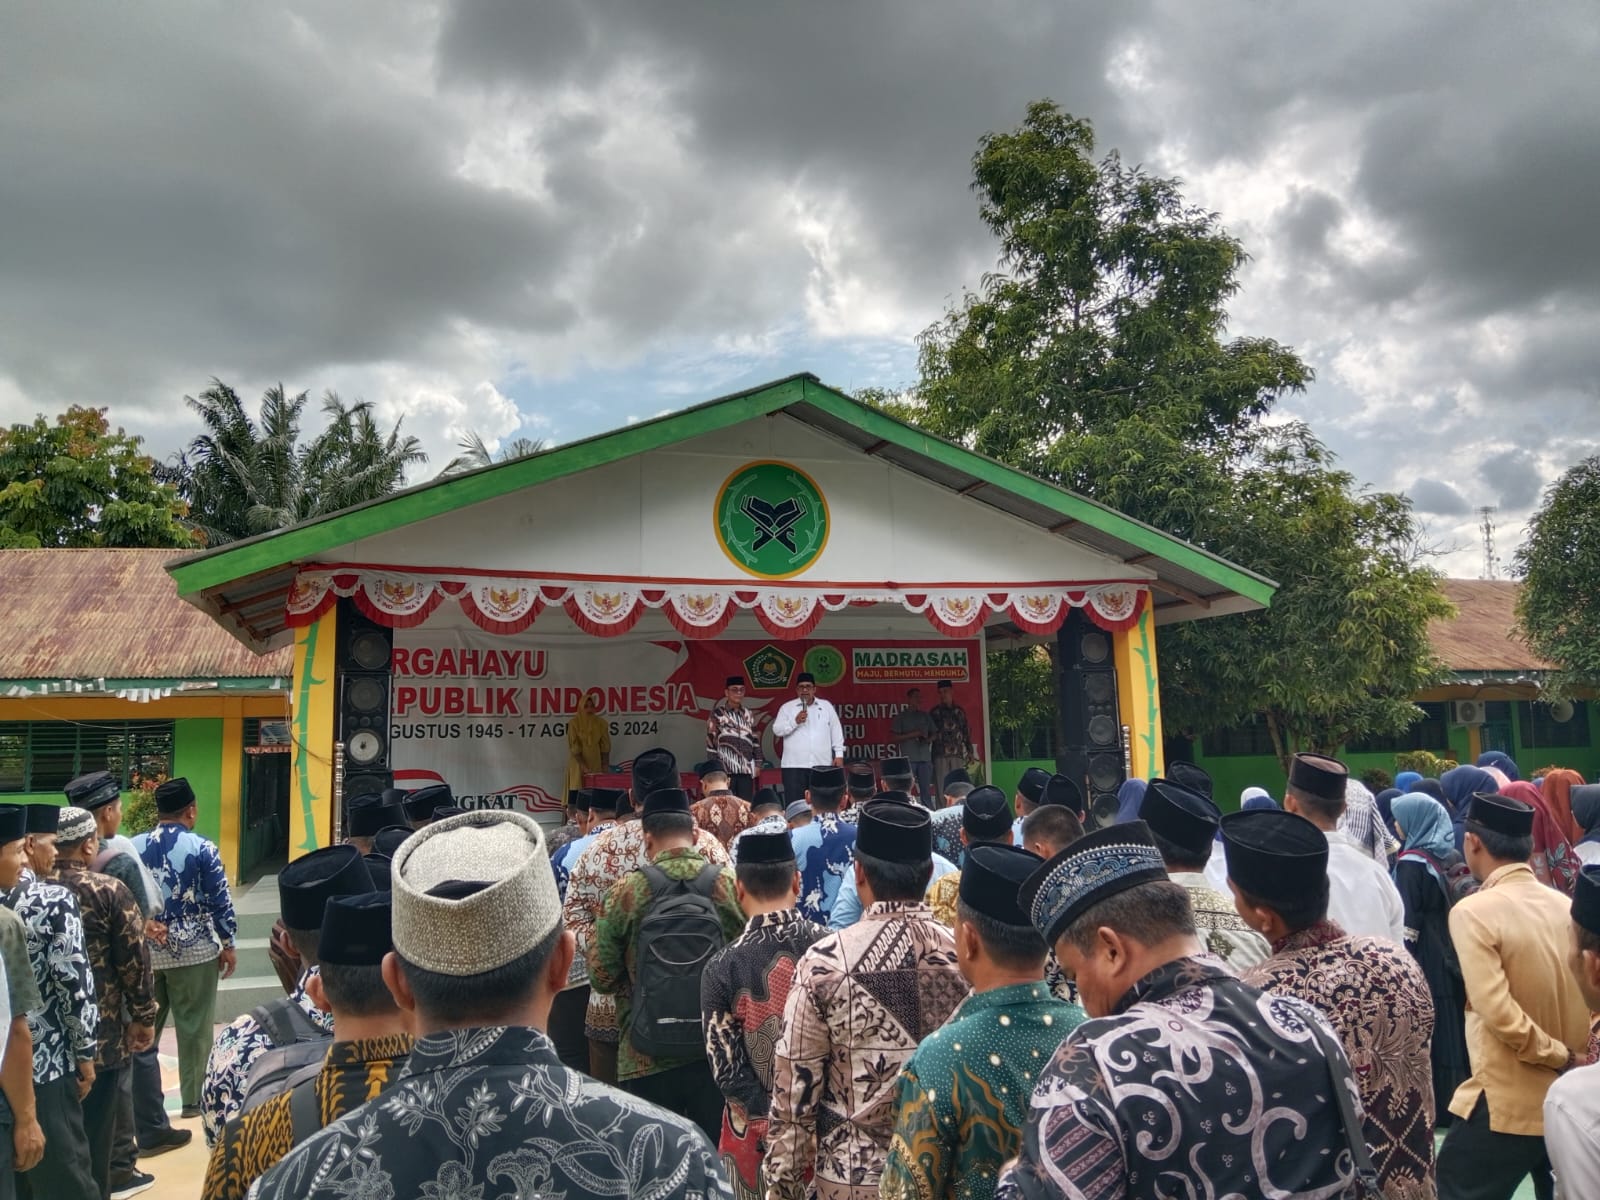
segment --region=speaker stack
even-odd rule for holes
[[[336,654],[339,677],[338,738],[343,750],[344,772],[342,794],[346,801],[351,797],[383,790],[393,785],[390,766],[389,723],[393,630],[370,620],[347,597],[339,601]]]
[[[1091,828],[1112,822],[1117,808],[1117,792],[1126,775],[1112,635],[1096,626],[1079,608],[1073,608],[1058,633],[1058,711],[1062,724],[1058,770],[1083,786]]]

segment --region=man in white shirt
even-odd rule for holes
[[[1568,1071],[1550,1086],[1543,1105],[1545,1146],[1555,1175],[1557,1196],[1564,1200],[1600,1197],[1600,1063]],[[1579,873],[1572,902],[1571,954],[1569,963],[1590,1011],[1600,1011],[1600,866],[1589,865]]]
[[[1347,766],[1335,758],[1313,754],[1297,754],[1293,759],[1283,808],[1307,818],[1323,832],[1329,841],[1328,873],[1330,888],[1328,917],[1352,935],[1378,936],[1403,944],[1404,910],[1397,888],[1387,871],[1337,827],[1346,805]]]
[[[797,698],[783,704],[775,716],[771,732],[783,741],[780,765],[785,798],[792,800],[804,796],[808,787],[811,767],[842,765],[844,750],[842,727],[834,706],[828,701],[817,696],[814,675],[803,671],[797,678]]]

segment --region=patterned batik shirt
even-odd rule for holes
[[[623,1082],[697,1061],[697,1057],[679,1058],[653,1058],[637,1049],[628,1035],[632,1010],[632,988],[637,978],[636,951],[640,923],[651,903],[651,888],[644,873],[636,870],[623,877],[609,892],[594,934],[589,965],[590,979],[594,992],[607,994],[613,999],[619,1031],[618,1082]],[[744,928],[746,918],[736,896],[734,871],[723,865],[710,897],[720,916],[724,938],[731,942]],[[692,881],[709,863],[693,849],[682,847],[661,851],[652,862],[671,880]]]
[[[845,876],[850,870],[858,825],[836,812],[816,812],[811,823],[794,830],[791,838],[801,877],[800,910],[807,919],[822,924],[827,924]]]
[[[730,774],[756,775],[759,769],[758,756],[759,739],[755,727],[755,718],[742,704],[732,705],[725,700],[713,706],[707,724],[706,752],[708,757],[720,760]]]
[[[880,1188],[884,1200],[991,1200],[1002,1166],[1017,1154],[1033,1086],[1063,1039],[1086,1018],[1081,1008],[1058,1001],[1042,981],[1006,986],[968,996],[948,1022],[921,1043],[902,1072],[898,1084],[894,1133]]]
[[[253,1181],[289,1153],[294,1143],[290,1091],[286,1090],[263,1102],[258,1108],[229,1120],[209,1160],[201,1200],[242,1200]],[[323,1067],[312,1081],[320,1130],[383,1092],[396,1080],[410,1052],[413,1040],[406,1033],[392,1036],[331,1043]]]
[[[23,923],[32,973],[40,989],[43,1006],[27,1015],[33,1043],[33,1082],[42,1085],[78,1071],[79,1063],[94,1061],[99,1012],[78,903],[72,892],[58,884],[39,879],[26,869],[19,885],[3,897],[4,905],[16,913]]]
[[[749,803],[732,793],[723,793],[705,796],[691,805],[690,810],[698,826],[712,834],[726,847],[736,835],[750,826],[751,820]]]
[[[496,1200],[503,1197],[547,1197],[568,1200],[732,1200],[710,1142],[692,1122],[563,1066],[546,1034],[527,1026],[454,1029],[419,1039],[397,1082],[376,1100],[356,1109],[295,1148],[251,1187],[251,1200]]]
[[[600,834],[614,827],[618,823],[612,819],[598,824],[588,833],[576,838],[558,851],[551,854],[551,862],[559,894],[564,901],[569,882],[572,867]]]
[[[926,896],[926,901],[937,920],[948,928],[953,929],[959,897],[960,870],[940,876],[930,882]]]
[[[257,1022],[252,1014],[245,1013],[219,1032],[208,1058],[200,1098],[201,1118],[208,1145],[213,1145],[224,1125],[241,1112],[250,1069],[259,1058],[275,1046],[270,1033]],[[318,969],[314,966],[305,972],[289,998],[318,1029],[332,1036],[333,1014],[320,1010],[306,994],[306,983]]]
[[[702,1010],[710,1068],[726,1102],[718,1150],[739,1200],[765,1200],[764,1165],[774,1054],[798,959],[813,945],[828,935],[826,928],[805,919],[795,908],[751,917],[743,933],[714,957],[702,977]]]
[[[1291,996],[1263,994],[1240,981],[1212,956],[1175,959],[1146,975],[1120,1000],[1112,1016],[1087,1020],[1061,1044],[1034,1088],[1018,1157],[1002,1172],[998,1200],[1168,1200],[1172,1197],[1263,1196],[1355,1200],[1355,1174],[1333,1086],[1346,1086],[1359,1113],[1359,1100],[1346,1057],[1325,1058],[1312,1030],[1321,1025],[1331,1043],[1337,1039],[1314,1008]]]
[[[223,944],[232,944],[237,925],[225,872],[215,844],[180,824],[167,821],[134,840],[141,860],[153,873],[162,896],[161,920],[167,925],[166,943],[152,946],[152,964],[157,970],[195,965],[216,960]]]
[[[1184,887],[1188,892],[1197,932],[1205,943],[1208,951],[1225,961],[1235,972],[1240,974],[1264,961],[1271,952],[1270,946],[1264,937],[1249,927],[1239,915],[1232,898],[1213,889],[1204,874],[1196,872],[1170,873],[1170,879]]]
[[[569,820],[562,825],[546,835],[546,848],[549,859],[553,863],[560,851],[583,835],[575,821]]]
[[[569,988],[588,982],[588,964],[593,948],[595,931],[609,891],[618,880],[648,863],[641,822],[636,819],[616,824],[585,849],[572,866],[563,907],[564,925],[574,933],[577,949],[568,982]],[[591,990],[586,1017],[586,1034],[595,1041],[616,1043],[619,1039],[616,1009],[613,997],[597,988]],[[725,866],[729,863],[727,851],[715,837],[697,827],[694,847],[707,861]]]
[[[43,1000],[32,969],[25,926],[15,912],[0,905],[0,964],[3,964],[9,1014],[5,1025],[9,1028],[10,1020],[42,1008]]]
[[[97,1070],[120,1065],[127,1057],[124,1032],[127,1023],[154,1026],[157,1010],[153,992],[154,985],[144,935],[144,919],[131,892],[122,882],[74,863],[58,862],[51,880],[72,892],[78,906],[98,1007],[95,1062]]]
[[[934,852],[954,862],[961,862],[964,848],[961,836],[964,810],[964,801],[933,812],[930,821]]]
[[[967,717],[963,709],[955,704],[939,704],[930,709],[929,715],[933,722],[932,751],[934,757],[965,758],[972,744],[972,740]]]
[[[1339,1035],[1360,1089],[1366,1138],[1385,1200],[1432,1200],[1436,1193],[1434,1166],[1434,1115],[1431,1052],[1434,1007],[1426,977],[1410,954],[1387,939],[1348,936],[1337,924],[1326,920],[1274,944],[1271,958],[1242,975],[1245,982],[1266,992],[1296,997],[1318,1008]]]
[[[957,967],[953,939],[922,902],[875,902],[856,925],[817,942],[799,961],[776,1050],[769,1123],[767,1168],[770,1200],[798,1200],[809,1194],[820,1200],[868,1200],[876,1197],[892,1131],[898,1076],[920,1041],[942,1025],[969,991]],[[808,1193],[805,1176],[814,1166],[815,1178]]]
[[[737,866],[738,860],[738,846],[745,832],[754,832],[763,834],[778,833],[792,833],[785,817],[779,813],[764,816],[733,837],[727,848],[731,863]],[[791,835],[791,845],[793,840]]]

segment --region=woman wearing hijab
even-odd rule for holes
[[[1139,812],[1147,787],[1147,781],[1139,778],[1128,778],[1120,786],[1117,793],[1118,805],[1114,823],[1119,824],[1137,820]]]
[[[1471,1072],[1465,1037],[1465,986],[1448,927],[1449,910],[1465,889],[1476,890],[1476,884],[1455,847],[1451,819],[1443,806],[1426,794],[1414,792],[1401,795],[1392,802],[1394,821],[1403,838],[1394,877],[1405,909],[1405,942],[1427,978],[1436,1013],[1431,1053],[1434,1094],[1438,1113],[1445,1121],[1449,1099]]]
[[[1376,794],[1375,801],[1386,831],[1394,834],[1394,822],[1391,805],[1393,800],[1405,792],[1399,787],[1390,787],[1382,790]]]
[[[1571,806],[1575,821],[1580,826],[1580,838],[1573,850],[1584,864],[1600,864],[1600,784],[1592,785],[1581,784],[1571,790]]]
[[[1395,789],[1401,794],[1403,794],[1417,790],[1415,785],[1424,778],[1419,772],[1411,771],[1403,771],[1396,775],[1394,785]]]
[[[1229,895],[1225,854],[1219,848],[1211,856],[1204,870],[1208,885],[1224,896]],[[1264,788],[1254,786],[1243,789],[1240,799],[1241,810],[1276,809],[1279,805]],[[1215,841],[1221,842],[1220,828]]]
[[[1540,882],[1570,896],[1574,891],[1581,862],[1572,849],[1566,833],[1554,819],[1540,790],[1526,781],[1513,781],[1501,787],[1501,793],[1528,804],[1534,809],[1533,853],[1529,863]]]
[[[1542,793],[1553,816],[1559,826],[1565,829],[1575,844],[1584,838],[1584,831],[1573,810],[1572,793],[1573,788],[1584,786],[1584,779],[1576,770],[1559,768],[1551,771],[1543,777]]]
[[[568,726],[569,753],[566,784],[568,792],[584,788],[583,776],[588,773],[596,773],[609,769],[611,746],[608,722],[598,714],[598,693],[590,692],[583,697],[579,713],[574,716]]]
[[[1444,803],[1453,824],[1456,851],[1461,852],[1464,837],[1464,826],[1468,807],[1473,793],[1497,793],[1500,785],[1488,771],[1474,766],[1458,766],[1443,773],[1438,780],[1444,795]]]
[[[1506,776],[1508,782],[1514,782],[1520,780],[1520,773],[1515,763],[1507,753],[1497,750],[1482,752],[1476,761],[1476,765],[1480,768],[1492,768],[1496,769]]]

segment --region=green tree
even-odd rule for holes
[[[164,547],[189,548],[196,543],[182,521],[185,509],[176,489],[156,478],[156,463],[140,450],[141,439],[110,428],[104,410],[73,406],[51,423],[43,416],[0,432],[0,548]]]
[[[1580,690],[1600,688],[1600,455],[1581,460],[1548,488],[1513,562],[1524,581],[1518,600],[1519,629],[1535,652],[1559,667],[1546,688],[1547,699],[1569,698]]]
[[[173,474],[190,505],[192,522],[210,545],[268,532],[390,494],[403,486],[408,467],[427,461],[415,437],[403,436],[399,419],[387,433],[378,427],[371,402],[344,403],[335,392],[326,392],[321,408],[327,424],[314,438],[302,442],[302,418],[309,399],[307,391],[290,396],[280,384],[268,389],[261,399],[258,418],[252,418],[235,389],[213,378],[210,388],[185,401],[200,417],[206,429],[183,450]]]
[[[546,447],[542,439],[515,438],[503,445],[497,453],[491,452],[483,436],[476,431],[471,431],[457,444],[462,452],[445,465],[437,477],[442,478],[541,453]]]

